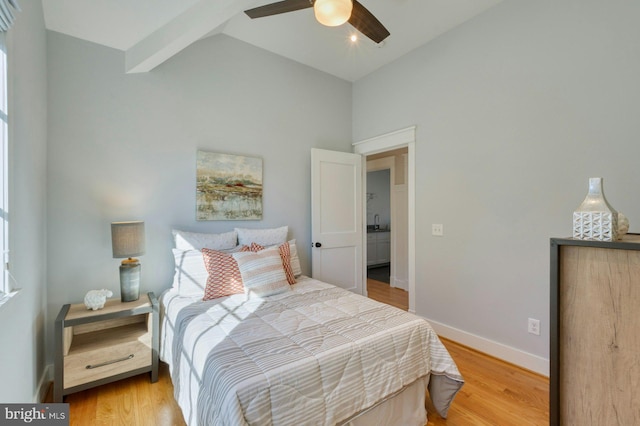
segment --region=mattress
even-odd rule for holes
[[[410,423],[404,418],[400,424],[424,424],[424,387],[428,386],[430,399],[444,418],[454,397],[464,382],[454,362],[427,321],[415,315],[307,277],[301,277],[290,292],[262,298],[247,298],[241,294],[208,301],[180,296],[172,289],[161,296],[161,359],[169,364],[175,397],[182,410],[186,423],[192,425],[309,425],[366,424],[373,412],[376,419],[395,403],[402,407],[410,400],[418,405]],[[391,419],[402,417],[391,413],[387,412]]]

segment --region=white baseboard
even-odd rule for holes
[[[39,403],[43,402],[49,389],[49,385],[53,379],[53,364],[48,364],[45,368],[43,372],[39,381],[37,389],[36,388],[37,393],[34,397],[34,402]]]
[[[510,363],[539,374],[548,377],[550,369],[549,360],[502,344],[437,322],[426,318],[438,335]]]

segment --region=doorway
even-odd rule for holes
[[[391,248],[392,221],[391,213],[394,202],[391,198],[392,193],[391,189],[394,185],[395,160],[392,155],[387,156],[383,153],[366,158],[366,202],[365,206],[366,212],[366,232],[367,236],[366,251],[367,278],[375,280],[382,283],[391,284],[393,258]]]
[[[367,262],[367,295],[372,298],[408,310],[407,275],[407,230],[406,159],[408,150],[407,147],[366,156],[366,194],[367,242],[366,246]]]
[[[415,162],[414,158],[415,142],[415,126],[402,130],[354,143],[354,153],[362,154],[364,164],[390,157],[393,164],[390,174],[394,182],[391,186],[390,198],[399,198],[394,200],[390,209],[390,289],[404,288],[408,294],[408,308],[409,312],[415,312],[415,202],[414,196],[415,180]],[[368,268],[367,256],[363,256],[363,289],[367,288],[366,284]],[[368,233],[364,232],[363,249],[368,253]],[[368,209],[364,209],[363,218],[365,229],[368,223]],[[363,185],[366,189],[366,179],[367,167],[363,167]],[[365,204],[369,196],[367,188],[363,194]],[[404,208],[399,212],[396,206],[400,205]],[[381,217],[378,224],[382,225]],[[384,168],[378,164],[379,168]]]

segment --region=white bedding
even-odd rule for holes
[[[406,312],[307,277],[301,277],[288,293],[246,300],[243,294],[203,302],[196,297],[180,297],[174,289],[162,295],[161,359],[169,364],[176,397],[188,425],[332,425],[346,422],[419,381],[428,381],[431,399],[445,418],[451,400],[463,383],[460,373],[436,334],[425,320]]]

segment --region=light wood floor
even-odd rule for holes
[[[427,426],[445,425],[450,426],[505,426],[548,425],[548,379],[478,352],[448,340],[442,339],[465,379],[465,384],[457,395],[446,419],[441,418],[428,404],[429,419]],[[166,364],[161,363],[159,381],[154,384],[149,383],[149,375],[145,374],[110,384],[69,395],[64,400],[70,404],[70,425],[86,426],[91,425],[125,425],[129,426],[142,425],[157,426],[184,425],[182,414],[173,397],[173,388]],[[392,304],[401,305],[404,291],[390,288],[388,284],[376,282],[368,285],[369,297]]]
[[[377,301],[385,303],[407,311],[408,309],[408,292],[398,288],[392,287],[386,283],[367,278],[367,289],[368,297]]]
[[[549,382],[547,378],[481,353],[443,338],[441,338],[457,365],[466,382],[456,396],[446,419],[442,418],[428,405],[428,425],[467,426],[540,426],[549,424]]]
[[[448,340],[441,338],[457,365],[465,380],[465,384],[457,395],[448,413],[447,420],[440,417],[428,403],[428,425],[466,426],[471,425],[477,426],[540,425],[549,425],[549,411],[548,407],[549,391],[549,382],[547,378],[522,369]],[[392,305],[404,310],[408,310],[408,293],[383,282],[367,279],[367,288],[368,296],[375,300]]]

